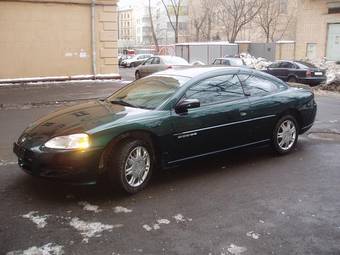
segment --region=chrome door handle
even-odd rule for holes
[[[240,114],[243,118],[244,117],[248,114],[245,112],[240,112]]]

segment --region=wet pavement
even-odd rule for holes
[[[283,157],[274,156],[269,147],[236,151],[209,158],[194,161],[171,170],[161,172],[154,176],[149,186],[142,192],[133,196],[114,193],[107,185],[91,185],[83,186],[69,185],[32,178],[21,171],[11,150],[12,143],[29,123],[49,112],[56,110],[64,105],[39,104],[34,107],[20,107],[35,102],[62,101],[71,97],[64,87],[55,87],[51,89],[20,90],[20,95],[14,92],[2,93],[0,88],[0,103],[17,104],[17,108],[3,107],[0,111],[0,198],[1,203],[0,218],[0,254],[40,254],[84,254],[249,254],[340,254],[340,184],[340,141],[331,136],[340,134],[340,96],[316,96],[319,109],[316,122],[310,133],[300,137],[298,145],[293,153]],[[70,89],[74,104],[79,99],[83,100],[108,95],[123,84],[117,82],[88,87],[83,85]]]

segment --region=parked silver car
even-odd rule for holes
[[[155,56],[148,59],[137,68],[135,72],[135,78],[138,79],[147,76],[156,72],[162,71],[176,66],[189,66],[190,64],[184,59],[180,57],[172,56]]]
[[[133,57],[122,61],[121,64],[122,67],[136,67],[140,65],[142,63],[149,58],[153,56],[153,54],[138,54]]]

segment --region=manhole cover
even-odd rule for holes
[[[320,132],[316,132],[314,133],[310,133],[308,136],[309,138],[322,140],[333,141],[339,141],[340,143],[340,134],[338,133],[334,133]]]

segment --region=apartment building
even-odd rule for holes
[[[119,48],[127,48],[134,47],[135,43],[136,36],[135,33],[136,32],[134,14],[134,10],[131,5],[126,7],[118,7],[118,42]]]
[[[117,21],[116,0],[41,0],[37,1],[21,0],[15,0],[7,1],[0,1],[0,78],[14,78],[94,74],[118,73],[117,56]]]
[[[340,60],[340,0],[298,0],[298,6],[296,36],[296,58],[301,59],[307,58],[310,59],[320,59],[324,57],[330,60]]]

